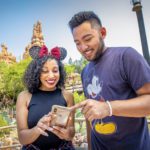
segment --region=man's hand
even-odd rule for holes
[[[110,112],[108,104],[106,102],[102,102],[90,99],[88,99],[71,107],[69,108],[72,110],[79,109],[77,108],[82,108],[82,112],[87,120],[90,121],[94,120],[95,119],[101,119],[106,117],[107,115],[108,117]]]

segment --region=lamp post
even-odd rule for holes
[[[143,55],[147,61],[150,66],[150,59],[148,46],[147,41],[146,35],[144,22],[142,10],[141,0],[132,0],[132,2],[133,6],[132,11],[135,11],[137,16],[139,29],[141,41],[142,47]]]

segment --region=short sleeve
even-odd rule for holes
[[[130,48],[127,48],[124,52],[122,57],[123,65],[124,75],[125,73],[126,79],[127,81],[130,85],[135,91],[142,87],[144,84],[150,82],[150,67],[142,55],[140,55],[135,49],[128,47]]]

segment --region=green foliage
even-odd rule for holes
[[[70,58],[67,65],[65,65],[65,67],[67,74],[74,73],[79,73],[80,74],[85,66],[88,62],[85,58],[81,57],[81,59],[80,60],[76,60],[74,61]]]
[[[84,93],[80,94],[77,93],[79,92],[74,92],[73,94],[74,96],[75,104],[80,102],[84,100],[85,98]]]
[[[23,60],[18,63],[12,64],[13,65],[8,65],[4,63],[1,63],[0,66],[1,66],[0,69],[0,73],[2,72],[2,74],[0,74],[0,96],[1,102],[2,100],[3,99],[10,99],[14,101],[12,102],[15,102],[17,98],[18,93],[20,93],[24,88],[23,84],[22,83],[22,79],[25,69],[29,63],[31,59],[29,58],[30,59]]]
[[[75,102],[75,104],[76,104],[83,101],[84,99],[85,101],[85,98],[84,93],[80,94],[77,93],[79,92],[74,92],[73,94]],[[77,109],[75,115],[76,119],[77,118],[83,117],[83,114],[82,114],[80,109]]]
[[[7,121],[3,118],[1,114],[0,115],[0,127],[8,125]]]
[[[8,124],[7,121],[3,118],[1,114],[0,115],[0,127],[5,126],[9,125]],[[4,134],[8,134],[10,130],[9,129],[5,129],[1,131],[0,132],[0,136],[1,138]]]
[[[82,133],[80,134],[85,135],[86,133],[86,122],[82,122],[82,124],[81,124],[77,122],[75,124],[75,129],[76,133]]]
[[[75,60],[74,62],[75,68],[75,72],[80,74],[85,66],[88,62],[85,58],[82,57],[80,60]]]
[[[64,66],[67,76],[68,75],[75,72],[75,65],[71,65],[67,64]]]
[[[75,113],[75,118],[82,118],[83,116],[83,112],[82,114],[81,109],[77,109]]]

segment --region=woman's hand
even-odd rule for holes
[[[41,134],[45,136],[48,136],[47,132],[45,132],[45,130],[49,130],[50,123],[51,119],[51,113],[48,114],[43,116],[38,122],[36,126],[37,131]]]
[[[54,126],[48,129],[48,130],[56,135],[61,139],[68,140],[66,141],[71,141],[73,137],[72,134],[72,133],[74,129],[73,127],[69,127],[65,128],[58,126]]]

